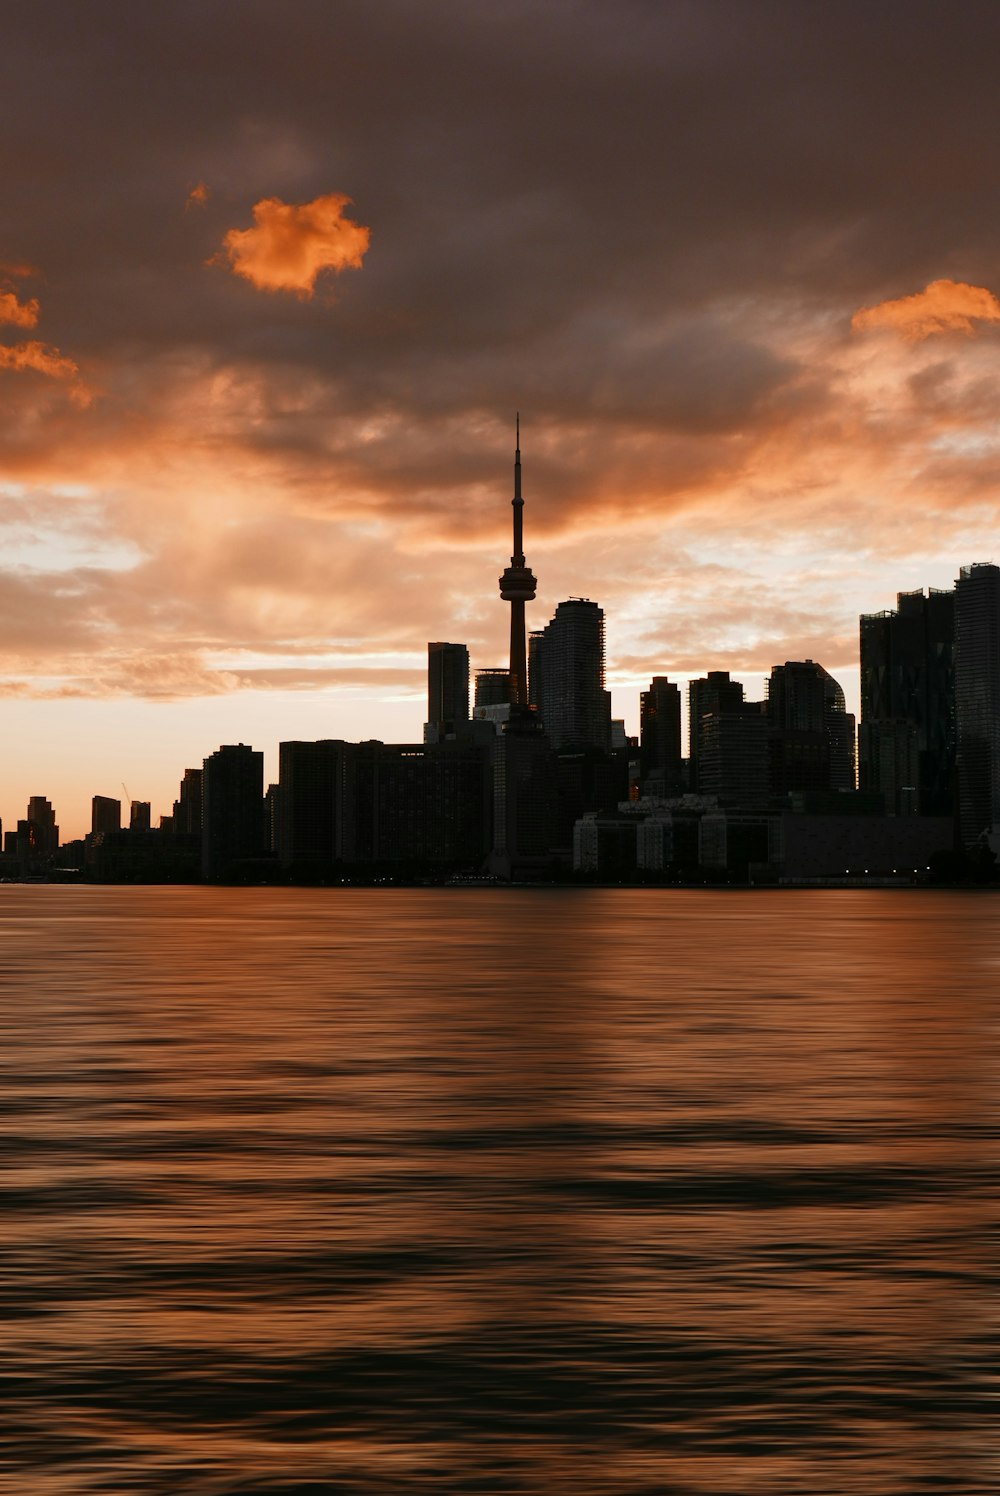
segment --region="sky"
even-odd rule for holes
[[[168,814],[182,773],[225,742],[262,748],[271,779],[283,738],[419,739],[425,710],[427,640],[466,641],[474,668],[504,664],[508,619],[496,582],[509,557],[514,416],[521,411],[526,553],[540,583],[528,627],[542,627],[563,597],[590,596],[605,608],[613,709],[636,731],[638,693],[654,673],[677,679],[728,668],[758,697],[774,663],[819,659],[858,707],[858,613],[894,606],[897,591],[952,585],[961,565],[998,559],[1000,300],[998,7],[885,0],[812,5],[793,0],[200,0],[145,7],[129,0],[41,0],[7,11],[0,62],[0,720],[4,721],[0,813],[10,829],[34,793],[51,798],[65,838],[88,830],[91,795],[131,796]]]

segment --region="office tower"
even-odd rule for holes
[[[33,856],[42,859],[56,855],[59,847],[59,829],[56,823],[54,810],[48,799],[42,796],[32,796],[28,803],[26,819],[29,825],[30,848]]]
[[[277,854],[283,866],[296,868],[304,872],[347,860],[353,856],[353,746],[341,740],[322,740],[315,742],[284,742],[279,745],[279,779],[277,809]]]
[[[179,792],[179,798],[173,803],[173,830],[175,835],[194,835],[200,838],[202,829],[202,786],[203,770],[195,768],[185,769]]]
[[[769,728],[763,702],[745,702],[737,709],[711,710],[702,714],[699,731],[698,793],[716,797],[722,805],[737,807],[756,807],[766,803],[769,791]]]
[[[391,865],[410,864],[415,871],[428,866],[478,872],[491,844],[491,754],[495,733],[480,741],[467,734],[435,744],[386,744],[376,741],[352,745],[353,775],[350,786],[353,842],[351,857],[358,862]]]
[[[955,587],[955,676],[958,748],[959,826],[962,844],[968,847],[1000,825],[1000,566],[982,563],[963,567]]]
[[[151,803],[133,800],[130,804],[130,831],[146,832],[151,829]]]
[[[269,854],[276,855],[278,846],[278,833],[280,806],[280,784],[272,783],[267,786],[264,797],[264,847]]]
[[[509,669],[500,667],[494,668],[490,667],[477,670],[475,674],[475,710],[508,704],[512,701],[511,688],[511,675]]]
[[[519,442],[519,415],[516,427],[516,436],[513,509],[513,549],[510,565],[499,579],[500,597],[511,605],[510,636],[510,701],[528,707],[526,646],[525,641],[525,602],[535,599],[536,579],[526,564],[523,548],[523,499],[521,493],[521,464]]]
[[[263,754],[243,744],[223,746],[204,761],[202,785],[202,872],[205,879],[220,879],[235,875],[240,861],[262,855],[264,844],[263,800]]]
[[[558,752],[594,749],[606,754],[610,749],[611,696],[605,689],[605,634],[603,610],[593,601],[586,599],[570,599],[559,604],[551,621],[541,632],[534,649],[539,677],[537,708],[552,745]]]
[[[855,791],[857,787],[857,724],[853,713],[847,712],[844,692],[838,682],[824,670],[825,710],[824,714],[825,726],[830,745],[830,789],[837,791]]]
[[[931,588],[926,596],[920,591],[897,594],[897,608],[860,616],[861,712],[858,771],[860,789],[883,792],[888,813],[906,809],[915,795],[921,815],[952,815],[955,801],[956,720],[955,683],[955,622],[956,592]],[[912,782],[904,787],[898,781],[906,756],[898,747],[910,741],[903,723],[916,729],[918,757]]]
[[[847,713],[843,690],[821,665],[808,660],[773,666],[768,685],[767,712],[769,731],[770,793],[780,797],[794,791],[854,790],[854,716]]]
[[[705,794],[701,783],[700,762],[705,720],[709,714],[716,715],[726,712],[742,712],[745,706],[744,689],[741,683],[731,680],[729,671],[712,671],[703,678],[690,680],[688,688],[689,712],[689,753],[691,790]]]
[[[455,733],[459,726],[469,720],[469,685],[470,673],[468,648],[463,644],[440,642],[430,642],[428,646],[428,709],[424,740],[435,741]]]
[[[528,877],[549,866],[556,827],[558,790],[556,772],[556,759],[542,725],[535,714],[525,711],[515,715],[495,737],[492,746],[492,848],[487,864],[489,871],[502,878]]]
[[[876,791],[883,796],[885,812],[891,816],[920,813],[920,761],[919,734],[916,724],[905,719],[875,719],[861,722],[859,729],[859,754],[863,770],[861,789],[868,791]]]
[[[96,836],[121,830],[121,800],[103,796],[97,795],[92,798],[92,814],[91,835]]]
[[[544,637],[544,630],[535,630],[530,633],[528,639],[528,679],[529,703],[534,710],[540,711],[540,701],[543,688],[543,665],[542,656]]]
[[[645,794],[675,795],[681,792],[682,777],[681,760],[681,698],[679,686],[660,676],[653,678],[648,689],[640,694],[640,771]]]

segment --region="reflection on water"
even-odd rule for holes
[[[576,1496],[778,1493],[991,1493],[1000,1490],[995,1430],[997,1039],[1000,903],[992,894],[824,892],[94,889],[0,889],[5,1248],[0,1286],[7,1318],[0,1489],[3,1493],[572,1493]]]

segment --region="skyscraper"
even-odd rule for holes
[[[513,549],[510,565],[499,579],[500,597],[511,604],[510,637],[511,702],[527,707],[528,699],[524,604],[536,596],[536,579],[526,564],[523,548],[523,499],[521,493],[521,464],[519,442],[519,414],[516,426],[516,436],[513,509]]]
[[[812,660],[787,662],[773,667],[768,685],[767,710],[769,733],[771,793],[782,796],[792,791],[854,790],[855,786],[854,717],[847,713],[842,689],[823,667]]]
[[[184,773],[179,790],[179,796],[173,805],[172,821],[174,833],[180,835],[193,835],[200,838],[202,829],[202,787],[203,769],[187,768]]]
[[[704,678],[692,679],[688,684],[690,781],[692,790],[703,793],[701,769],[702,751],[708,716],[723,713],[742,713],[745,707],[744,689],[741,683],[731,680],[729,671],[710,671]]]
[[[640,758],[641,776],[645,793],[677,794],[681,787],[681,698],[679,686],[660,676],[652,679],[649,688],[640,694]]]
[[[474,704],[476,709],[494,707],[509,704],[511,700],[511,678],[509,669],[505,667],[487,667],[476,671]]]
[[[229,876],[236,862],[261,855],[264,845],[263,788],[263,754],[243,744],[223,746],[204,761],[202,784],[202,870],[204,878],[211,880]]]
[[[469,651],[464,644],[431,641],[428,645],[428,710],[425,737],[429,741],[435,741],[455,733],[457,725],[469,721]]]
[[[951,815],[954,809],[956,737],[955,670],[954,655],[956,592],[932,589],[897,594],[897,608],[860,616],[861,716],[859,739],[859,788],[883,792],[889,814],[905,808],[915,795],[921,815]],[[914,770],[911,783],[904,785],[898,781],[909,763]],[[916,735],[916,762],[912,762],[912,728]]]
[[[96,795],[92,799],[92,816],[91,835],[95,836],[121,830],[121,802],[117,799]]]
[[[134,800],[130,802],[130,831],[148,832],[151,828],[151,803]]]
[[[354,782],[353,769],[357,748],[340,740],[283,742],[279,744],[279,782],[276,847],[280,863],[302,870],[327,867],[353,857]]]
[[[47,858],[55,855],[59,847],[59,828],[55,821],[55,812],[49,800],[42,796],[32,796],[29,801],[27,809],[27,817],[32,855],[41,858]]]
[[[963,844],[968,847],[1000,825],[1000,567],[990,564],[975,564],[962,568],[956,584],[955,607],[955,676],[957,721],[960,836]]]
[[[605,688],[605,640],[604,613],[598,604],[588,599],[575,598],[560,603],[552,619],[533,646],[533,656],[539,676],[538,689],[533,691],[533,698],[553,747],[559,752],[595,749],[606,754],[610,749],[611,721],[610,695]]]

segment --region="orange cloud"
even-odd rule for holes
[[[186,204],[186,209],[203,206],[209,199],[211,195],[211,191],[207,184],[201,181],[189,192]]]
[[[272,198],[261,200],[252,208],[256,227],[246,230],[232,229],[226,234],[219,258],[226,255],[235,274],[245,277],[260,290],[293,292],[307,298],[313,294],[317,277],[327,269],[339,274],[346,268],[360,268],[370,242],[370,230],[345,216],[343,211],[352,199],[336,192],[297,206]]]
[[[90,394],[79,380],[79,368],[71,359],[60,354],[57,349],[49,348],[37,340],[14,345],[0,345],[0,370],[5,369],[16,371],[33,370],[54,379],[72,381],[73,387],[70,392],[73,399],[82,405],[90,404]]]
[[[1000,300],[986,288],[944,279],[932,282],[921,292],[860,309],[852,319],[852,330],[861,331],[882,327],[895,329],[908,341],[918,341],[934,334],[955,331],[974,336],[976,322],[1000,322]]]
[[[34,327],[37,323],[40,309],[37,299],[32,299],[24,303],[20,302],[14,293],[0,290],[0,322],[28,328]]]

